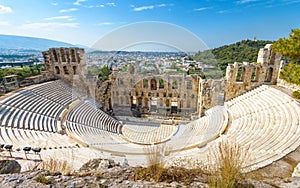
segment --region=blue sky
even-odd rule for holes
[[[243,39],[252,39],[255,35],[258,39],[271,40],[275,40],[281,37],[288,37],[292,28],[300,28],[300,0],[238,0],[234,1],[220,0],[206,0],[202,1],[196,0],[172,0],[155,0],[151,1],[141,0],[45,0],[0,0],[0,34],[7,34],[47,38],[67,42],[74,44],[79,44],[90,46],[111,31],[126,25],[138,22],[149,21],[155,21],[164,22],[177,25],[186,29],[193,33],[205,42],[209,48],[217,47],[226,44],[234,43]]]

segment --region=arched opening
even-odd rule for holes
[[[170,107],[170,103],[169,98],[168,100],[167,98],[165,103],[167,108]]]
[[[67,66],[63,66],[64,74],[66,75],[70,74],[69,73]]]
[[[137,106],[142,106],[142,98],[140,96],[137,100]]]
[[[66,58],[65,51],[63,48],[60,48],[60,55],[62,62],[66,62]]]
[[[77,66],[73,66],[73,73],[74,75],[77,74]]]
[[[171,104],[171,112],[172,114],[176,114],[178,111],[178,102],[176,101],[172,101]]]
[[[151,103],[150,111],[151,110],[152,111],[156,111],[157,109],[157,98],[152,98]]]
[[[58,66],[55,66],[55,74],[59,74],[58,75],[60,74],[60,70]]]
[[[147,79],[143,79],[143,88],[148,88],[149,87],[148,84],[148,80]]]
[[[252,72],[251,81],[253,82],[257,82],[259,78],[259,76],[261,72],[261,68],[259,67],[254,67],[253,69],[252,67]]]
[[[76,62],[75,51],[72,47],[70,50],[71,63],[72,62]]]
[[[241,82],[245,81],[244,80],[245,72],[245,67],[239,67],[237,73],[236,77],[236,81]]]
[[[265,82],[271,82],[272,80],[273,72],[273,68],[271,67],[269,68],[268,68],[266,73]]]
[[[136,107],[136,97],[134,96],[132,96],[130,97],[131,109],[136,109],[137,105]]]
[[[159,81],[159,89],[164,89],[164,81],[165,80],[161,79]]]
[[[156,79],[151,79],[151,90],[156,90],[157,88]]]
[[[56,49],[52,49],[52,51],[53,57],[55,62],[58,62],[58,57],[57,56]]]
[[[172,83],[172,89],[178,89],[178,81],[176,80],[175,79]]]

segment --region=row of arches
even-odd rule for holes
[[[69,75],[71,71],[71,74],[76,75],[77,73],[77,66],[70,66],[68,69],[68,66],[63,66],[62,69],[62,71],[59,66],[55,66],[55,74],[58,75],[62,74]]]
[[[262,68],[260,67],[253,67],[250,74],[251,74],[251,82],[258,82],[259,80],[260,75],[263,74]],[[242,66],[240,67],[239,67],[237,72],[236,75],[236,81],[239,82],[244,82],[246,77],[246,68]],[[272,81],[273,71],[274,73],[274,68],[272,67],[268,67],[266,70],[264,81],[265,82],[270,82]]]
[[[53,48],[55,49],[51,49],[52,59],[55,62],[79,62],[80,58],[78,53],[76,53],[75,49],[71,48],[69,49],[61,48],[57,49]],[[77,54],[77,58],[76,56]],[[76,61],[77,60],[79,61]]]
[[[175,107],[179,109],[184,108],[192,108],[194,107],[192,104],[191,100],[181,100],[173,99],[165,98],[167,99],[157,98],[138,97],[130,97],[130,105],[132,109],[141,108],[145,108],[151,110],[155,110],[158,108],[170,108]],[[120,102],[122,102],[121,100]]]
[[[162,79],[158,79],[151,78],[153,79],[143,79],[142,85],[144,89],[156,90],[161,89],[166,89],[166,85],[169,87],[167,88],[178,89],[179,87],[179,81],[177,80],[172,80],[171,83],[169,83]],[[191,80],[187,80],[186,83],[186,89],[192,90],[190,89],[194,88],[192,86],[192,82]]]

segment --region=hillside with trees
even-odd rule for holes
[[[280,78],[288,82],[289,83],[300,85],[300,33],[300,29],[293,29],[290,34],[289,38],[281,38],[274,44],[273,49],[277,52],[281,54],[290,62],[288,65],[284,66],[281,72],[280,73]],[[293,96],[298,99],[300,99],[300,91],[293,91]]]
[[[235,62],[245,62],[243,61],[251,62],[256,62],[259,49],[264,47],[265,45],[270,43],[274,43],[274,41],[258,40],[259,41],[247,40],[242,40],[242,41],[234,43],[235,44],[226,45],[216,48],[210,50],[202,51],[204,52],[199,52],[194,56],[194,60],[205,63],[206,64],[217,66],[222,70],[224,75],[225,75],[226,68],[228,64],[231,64]]]

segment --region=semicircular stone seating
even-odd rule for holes
[[[155,144],[164,142],[170,139],[177,130],[177,126],[173,125],[155,124],[146,123],[132,122],[127,122],[123,127],[122,132],[125,137],[131,142],[141,144]]]
[[[6,96],[4,96],[0,102],[0,143],[12,144],[16,148],[21,148],[27,146],[46,148],[65,148],[75,146],[75,142],[70,140],[67,135],[62,135],[58,133],[60,125],[61,125],[60,116],[64,109],[75,100],[78,98],[78,95],[72,91],[71,87],[61,81],[57,80],[24,88],[24,89],[11,93]]]
[[[245,158],[244,171],[251,171],[268,165],[295,150],[300,144],[299,140],[300,132],[300,107],[298,103],[289,96],[282,92],[270,86],[264,85],[231,100],[225,103],[228,111],[230,123],[225,134],[218,139],[211,142],[205,150],[197,149],[191,150],[189,154],[194,155],[189,160],[199,160],[204,162],[215,161],[213,153],[218,151],[217,146],[221,143],[225,141],[241,146],[242,152],[247,152]],[[179,157],[173,161],[178,161],[183,158]],[[183,154],[183,155],[187,156],[188,154]]]
[[[76,142],[58,133],[62,125],[66,126],[67,134],[89,145],[103,150],[123,154],[145,154],[144,146],[140,144],[156,144],[164,142],[168,148],[180,158],[187,155],[197,160],[205,160],[212,150],[216,149],[218,143],[227,140],[248,148],[249,158],[244,166],[246,171],[257,169],[272,163],[299,147],[300,125],[300,106],[291,97],[272,87],[264,85],[231,100],[225,103],[225,106],[216,106],[208,110],[204,116],[185,125],[171,126],[145,122],[123,124],[99,109],[99,105],[92,99],[84,99],[68,85],[59,80],[32,86],[8,95],[0,100],[0,142],[13,145],[20,148],[38,143],[40,147],[55,147],[59,148],[73,146]],[[62,120],[62,114],[67,112]]]
[[[228,140],[229,139],[235,140],[237,144],[248,147],[250,158],[245,166],[249,170],[256,169],[268,165],[295,150],[300,144],[299,140],[300,132],[300,107],[298,103],[286,94],[270,86],[264,85],[256,89],[227,102],[227,108],[232,117],[232,123],[226,135]]]

